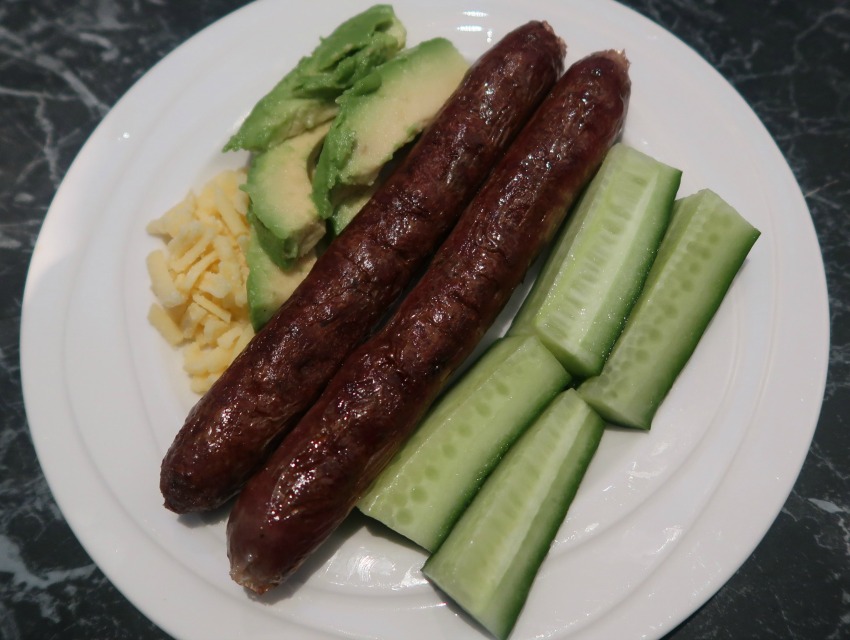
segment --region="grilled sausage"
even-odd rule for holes
[[[317,262],[306,279],[230,367],[193,408],[162,462],[160,486],[167,508],[178,513],[207,510],[220,506],[235,494],[317,397],[349,352],[363,340],[442,241],[504,150],[546,95],[563,70],[564,45],[547,24],[533,21],[508,34],[473,65],[461,84],[397,170]]]
[[[340,523],[417,424],[449,376],[470,353],[520,282],[533,259],[551,238],[573,200],[592,175],[622,129],[630,91],[626,58],[612,51],[589,56],[571,67],[520,135],[469,206],[424,275],[383,328],[350,355],[316,403],[274,453],[264,468],[248,482],[231,512],[227,533],[232,578],[260,594],[285,579]]]

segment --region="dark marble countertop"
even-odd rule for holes
[[[160,0],[6,0],[0,4],[0,223],[0,399],[0,638],[166,638],[111,585],[78,543],[56,506],[34,453],[21,394],[19,345],[22,293],[31,252],[51,199],[80,147],[114,103],[142,74],[187,38],[244,3],[234,0],[167,2]],[[850,6],[845,0],[738,2],[730,0],[630,0],[626,3],[674,33],[709,61],[743,95],[768,128],[788,160],[810,208],[823,252],[830,298],[832,345],[824,404],[815,437],[801,473],[780,514],[755,552],[719,592],[668,636],[677,640],[696,638],[850,638],[850,376]]]

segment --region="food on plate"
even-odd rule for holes
[[[644,283],[668,224],[681,177],[681,172],[621,143],[612,149],[560,235],[532,289],[511,325],[510,334],[536,334],[574,377],[584,378],[599,373]]]
[[[411,437],[393,458],[358,503],[359,510],[432,552],[437,549],[487,476],[511,445],[554,397],[568,385],[570,376],[536,336],[513,336],[497,340],[478,361],[437,401]]]
[[[582,377],[589,363],[600,370],[638,294],[666,229],[682,173],[622,143],[615,144],[571,213],[510,330],[510,338],[502,339],[440,400],[359,503],[359,509],[432,552],[436,549],[503,453],[540,412],[548,399],[567,385],[549,370],[549,361],[561,362],[570,374]],[[463,450],[463,464],[442,452]],[[501,369],[489,363],[498,354],[502,354]],[[501,385],[502,395],[489,390],[487,385]],[[479,407],[487,412],[487,420],[475,416]],[[505,351],[514,344],[516,351]]]
[[[342,231],[365,205],[375,192],[383,180],[379,177],[374,183],[365,187],[361,187],[347,188],[336,204],[330,223],[330,229],[333,235],[339,235]],[[391,168],[389,164],[384,166],[383,172]]]
[[[580,397],[586,386],[560,395],[508,451],[423,568],[423,574],[495,636],[508,637],[525,602],[537,572],[576,493],[601,438],[606,419],[628,426],[649,425],[653,414],[712,317],[729,284],[760,233],[711,191],[705,191],[675,202],[671,222],[652,269],[620,341],[610,361],[616,366],[604,365],[602,376],[590,380],[588,398],[598,412]],[[385,481],[380,477],[365,498],[379,503],[378,517],[401,533],[429,531],[439,524],[439,515],[416,501],[426,487],[438,504],[446,503],[446,495],[458,492],[452,481],[442,481],[437,499],[432,485],[444,478],[459,475],[433,447],[427,436],[417,432],[402,452],[404,460],[420,460],[419,468],[400,468]],[[612,181],[643,201],[636,191],[632,162],[622,162],[622,153],[637,153],[618,145],[610,153],[595,180]],[[612,200],[598,184],[592,184],[573,216],[587,215],[587,198]],[[568,253],[556,248],[550,260],[569,260]],[[676,195],[665,187],[664,206]],[[658,221],[644,215],[647,226],[658,227]],[[431,483],[422,480],[423,467],[430,471]],[[611,370],[610,379],[595,387],[593,382],[604,379]],[[649,161],[640,154],[633,158],[644,164]],[[637,276],[625,274],[626,285]],[[640,349],[652,349],[653,355],[639,353]],[[433,430],[426,419],[421,429]],[[466,447],[462,467],[470,457]],[[649,175],[657,174],[650,160]],[[660,226],[668,226],[665,212]],[[662,167],[662,173],[679,172]],[[606,233],[598,223],[595,232]],[[458,428],[447,423],[445,431]],[[451,434],[442,441],[453,443]],[[550,278],[544,286],[553,286]]]
[[[573,388],[559,395],[513,446],[494,471],[439,549],[424,564],[423,573],[494,636],[501,639],[508,637],[526,601],[532,584],[602,437],[604,421],[585,404]]]
[[[263,236],[259,238],[269,258],[281,268],[287,268],[291,262],[313,250],[326,232],[325,221],[321,219],[311,196],[312,191],[310,169],[330,125],[326,124],[300,134],[261,154],[252,159],[244,189],[250,197],[249,218],[252,224]]]
[[[297,287],[306,277],[316,260],[316,250],[312,249],[302,256],[292,261],[285,267],[280,267],[273,261],[260,243],[256,227],[252,226],[245,254],[249,270],[246,284],[250,318],[252,326],[257,330],[264,326],[285,300],[289,298]]]
[[[249,217],[253,232],[247,258],[249,270],[248,301],[253,328],[258,332],[306,276],[316,259],[316,247],[325,236],[328,224],[326,218],[332,217],[332,228],[337,235],[362,208],[377,188],[376,178],[398,149],[408,143],[425,128],[458,85],[469,65],[449,41],[439,38],[424,42],[393,57],[357,82],[336,100],[341,109],[331,122],[301,133],[252,158],[245,189],[250,197]]]
[[[453,45],[440,37],[404,51],[404,30],[388,6],[378,5],[342,25],[264,98],[226,148],[254,150],[243,193],[244,172],[226,172],[148,227],[169,243],[147,259],[157,304],[149,319],[173,345],[193,340],[185,350],[194,390],[209,390],[192,410],[161,464],[161,488],[167,508],[179,513],[217,508],[241,490],[226,529],[232,579],[259,594],[286,580],[356,506],[433,553],[422,573],[495,636],[507,638],[609,421],[646,429],[760,233],[709,190],[674,203],[682,172],[615,141],[624,123],[630,90],[627,60],[620,52],[604,51],[577,62],[559,81],[565,46],[545,23],[530,23],[509,34],[470,69]],[[439,401],[431,405],[503,307],[537,254],[546,246],[579,194],[583,194],[506,337],[498,339]],[[450,231],[427,271],[382,327],[378,324]],[[244,278],[238,295],[223,282],[237,272]],[[407,156],[387,163],[425,128]],[[572,379],[589,378],[576,390],[563,391]]]
[[[392,157],[394,153],[412,140],[433,118],[461,81],[469,65],[453,44],[444,38],[434,38],[403,51],[375,69],[340,96],[337,102],[340,109],[325,140],[315,171],[313,183],[313,198],[322,218],[333,217],[339,187],[369,185],[375,181],[381,169]]]
[[[303,132],[252,158],[244,189],[250,199],[248,214],[251,230],[245,257],[248,266],[247,297],[250,318],[254,331],[259,331],[306,276],[316,259],[316,247],[326,234],[326,223],[320,217],[311,197],[311,169],[330,124],[326,123],[311,130]]]
[[[363,340],[430,257],[508,145],[546,95],[563,69],[564,45],[547,24],[533,21],[506,35],[472,66],[464,80],[419,140],[346,229],[317,260],[308,276],[192,410],[163,460],[160,484],[166,507],[178,513],[214,509],[232,497],[315,400],[346,356]]]
[[[225,146],[225,150],[243,148],[253,150],[246,187],[251,202],[248,214],[252,229],[250,250],[247,254],[249,271],[248,302],[253,329],[257,332],[288,297],[315,261],[316,246],[325,239],[328,224],[319,214],[311,198],[313,175],[318,154],[330,124],[337,112],[339,96],[371,75],[372,70],[396,55],[405,44],[405,30],[389,5],[376,5],[343,23],[257,103],[239,130]],[[359,193],[349,198],[341,197],[348,218],[356,214],[348,201],[360,202]]]
[[[623,127],[630,90],[627,61],[620,52],[607,51],[584,58],[570,67],[496,166],[434,258],[426,272],[383,328],[350,354],[318,399],[239,495],[227,523],[228,549],[233,580],[261,594],[282,581],[340,524],[418,422],[454,369],[467,357],[525,275],[526,270],[565,217],[566,210],[592,176]],[[362,213],[351,224],[362,221]]]
[[[151,323],[172,346],[183,347],[184,368],[189,375],[192,391],[204,393],[229,365],[254,334],[248,318],[246,292],[247,265],[244,256],[244,247],[248,239],[248,225],[245,218],[248,205],[247,196],[239,188],[246,178],[243,171],[225,171],[210,180],[197,195],[191,192],[178,204],[147,226],[147,231],[162,238],[166,245],[148,255],[147,264],[156,303],[152,304],[148,317]]]
[[[256,104],[239,129],[226,144],[225,150],[244,149],[260,153],[287,139],[332,119],[339,110],[335,100],[341,93],[370,72],[372,68],[391,58],[405,46],[406,32],[390,5],[375,5],[343,23],[320,43],[310,55],[305,57],[265,96]]]
[[[707,189],[676,201],[671,221],[640,296],[600,375],[586,380],[579,388],[579,393],[603,418],[618,425],[649,430],[655,413],[690,357],[749,252],[760,233],[731,206],[713,192]]]

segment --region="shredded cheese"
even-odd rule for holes
[[[246,283],[248,271],[244,253],[249,228],[246,219],[248,196],[238,187],[245,182],[245,171],[223,171],[207,183],[199,194],[190,193],[179,203],[147,226],[148,232],[162,238],[164,247],[149,254],[147,264],[152,290],[157,301],[151,307],[147,318],[169,344],[182,348],[185,370],[189,374],[193,391],[204,394],[253,337],[247,306]]]

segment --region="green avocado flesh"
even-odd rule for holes
[[[319,216],[311,196],[310,168],[329,126],[325,124],[311,131],[305,132],[255,157],[250,167],[244,190],[250,195],[252,220],[260,235],[260,242],[274,262],[282,266],[310,251],[325,234],[327,225]]]
[[[340,198],[330,221],[332,230],[334,235],[339,235],[344,229],[366,204],[369,201],[379,185],[377,182],[365,187],[353,188],[351,192]]]
[[[278,266],[269,256],[261,244],[255,226],[251,226],[246,257],[249,270],[247,281],[247,293],[250,318],[255,331],[259,331],[289,297],[298,285],[304,279],[316,260],[315,252],[311,251],[293,262],[285,268]]]
[[[452,44],[444,38],[436,38],[422,43],[403,52],[375,69],[342,95],[338,101],[340,110],[333,122],[319,158],[313,182],[313,198],[322,217],[331,218],[338,203],[335,191],[344,186],[373,184],[382,168],[392,157],[395,152],[409,142],[427,126],[460,83],[468,68],[468,63]]]
[[[265,96],[256,104],[241,126],[224,147],[225,151],[244,149],[256,152],[262,152],[289,138],[332,119],[338,110],[335,100],[345,90],[370,73],[373,68],[389,60],[405,46],[406,32],[390,5],[376,5],[342,23],[332,34],[322,40],[311,55],[305,57]]]

